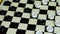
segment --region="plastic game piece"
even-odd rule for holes
[[[58,2],[59,7],[60,6],[60,2]]]
[[[56,21],[55,24],[56,26],[60,26],[60,21]]]
[[[32,13],[32,17],[35,18],[37,18],[38,15],[36,13]]]
[[[50,0],[54,2],[56,0]]]
[[[37,30],[36,34],[44,34],[42,32],[38,31]]]
[[[46,5],[48,2],[47,0],[42,0],[42,4]]]
[[[51,26],[49,26],[45,29],[49,32],[53,32],[53,27]]]
[[[57,15],[60,15],[60,10],[57,10]]]
[[[48,14],[48,18],[50,19],[54,19],[54,15],[50,14]]]
[[[38,3],[36,4],[35,5],[36,8],[40,8],[42,6]]]

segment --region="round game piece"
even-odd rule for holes
[[[49,32],[53,32],[53,27],[51,26],[49,26],[45,29]]]
[[[36,8],[40,8],[42,6],[38,3],[36,4],[35,5]]]
[[[42,0],[42,2],[45,6],[48,2],[47,0]]]
[[[44,34],[42,32],[38,31],[37,30],[36,34]]]
[[[50,19],[54,19],[54,15],[50,14],[48,14],[48,18]]]
[[[32,17],[35,18],[37,18],[37,14],[36,13],[32,13]]]
[[[57,10],[57,15],[60,15],[60,10]]]
[[[60,2],[58,2],[59,7],[60,6]]]
[[[54,2],[56,0],[50,0]]]
[[[55,24],[56,26],[60,26],[60,21],[56,21]]]

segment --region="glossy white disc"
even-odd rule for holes
[[[56,0],[50,0],[54,2]]]
[[[51,26],[49,26],[46,28],[48,32],[53,32],[53,27]]]
[[[45,6],[48,2],[47,0],[42,0],[42,2]]]
[[[36,4],[35,5],[36,8],[40,8],[42,6],[38,3]]]
[[[54,19],[54,15],[50,14],[48,14],[48,18],[50,19]]]
[[[44,34],[42,32],[38,31],[37,30],[36,34]]]
[[[38,15],[36,13],[32,13],[32,17],[35,18],[37,18]]]

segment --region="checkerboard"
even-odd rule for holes
[[[43,5],[41,1],[43,0],[34,0],[36,1],[30,0],[7,0],[9,1],[4,1],[3,4],[0,9],[0,26],[5,26],[6,28],[6,29],[5,33],[8,34],[35,34],[36,31],[40,31],[44,33],[42,34],[57,34],[55,33],[60,32],[60,27],[56,26],[55,24],[55,20],[60,20],[60,16],[56,14],[56,10],[60,9],[60,5],[59,7],[58,2],[60,2],[60,0],[55,0],[55,2],[53,2],[50,0],[48,0],[48,4],[47,5]],[[46,27],[49,27],[47,26],[51,26],[55,29],[54,30],[53,32],[48,32],[46,29]],[[37,18],[33,18],[31,15],[31,13],[38,13],[38,17]],[[50,19],[46,16],[48,16],[48,14],[53,14],[54,15],[54,19]],[[36,8],[35,5],[36,3],[40,3],[41,5],[41,7],[40,8]],[[29,8],[28,10],[26,9]]]

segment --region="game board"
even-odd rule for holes
[[[1,6],[0,13],[0,24],[1,26],[5,26],[6,28],[6,29],[5,33],[8,34],[35,34],[36,31],[40,31],[44,33],[42,34],[57,34],[55,33],[60,32],[60,27],[56,26],[55,24],[55,20],[60,20],[60,16],[56,14],[56,10],[60,9],[60,5],[59,7],[57,3],[60,2],[60,0],[55,0],[57,1],[53,2],[49,0],[48,0],[48,4],[47,5],[43,5],[41,1],[42,0],[37,0],[33,1],[29,0],[7,0],[9,1],[4,1],[3,5]],[[46,29],[47,26],[51,26],[55,29],[54,30],[53,32],[48,32]],[[48,15],[47,14],[49,13],[55,15],[55,18],[52,20],[47,17]],[[31,13],[35,13],[33,12],[38,13],[38,17],[36,18],[31,17]],[[41,5],[41,7],[39,8],[35,8],[35,3],[40,3]],[[28,10],[27,11],[27,9],[28,9]]]

